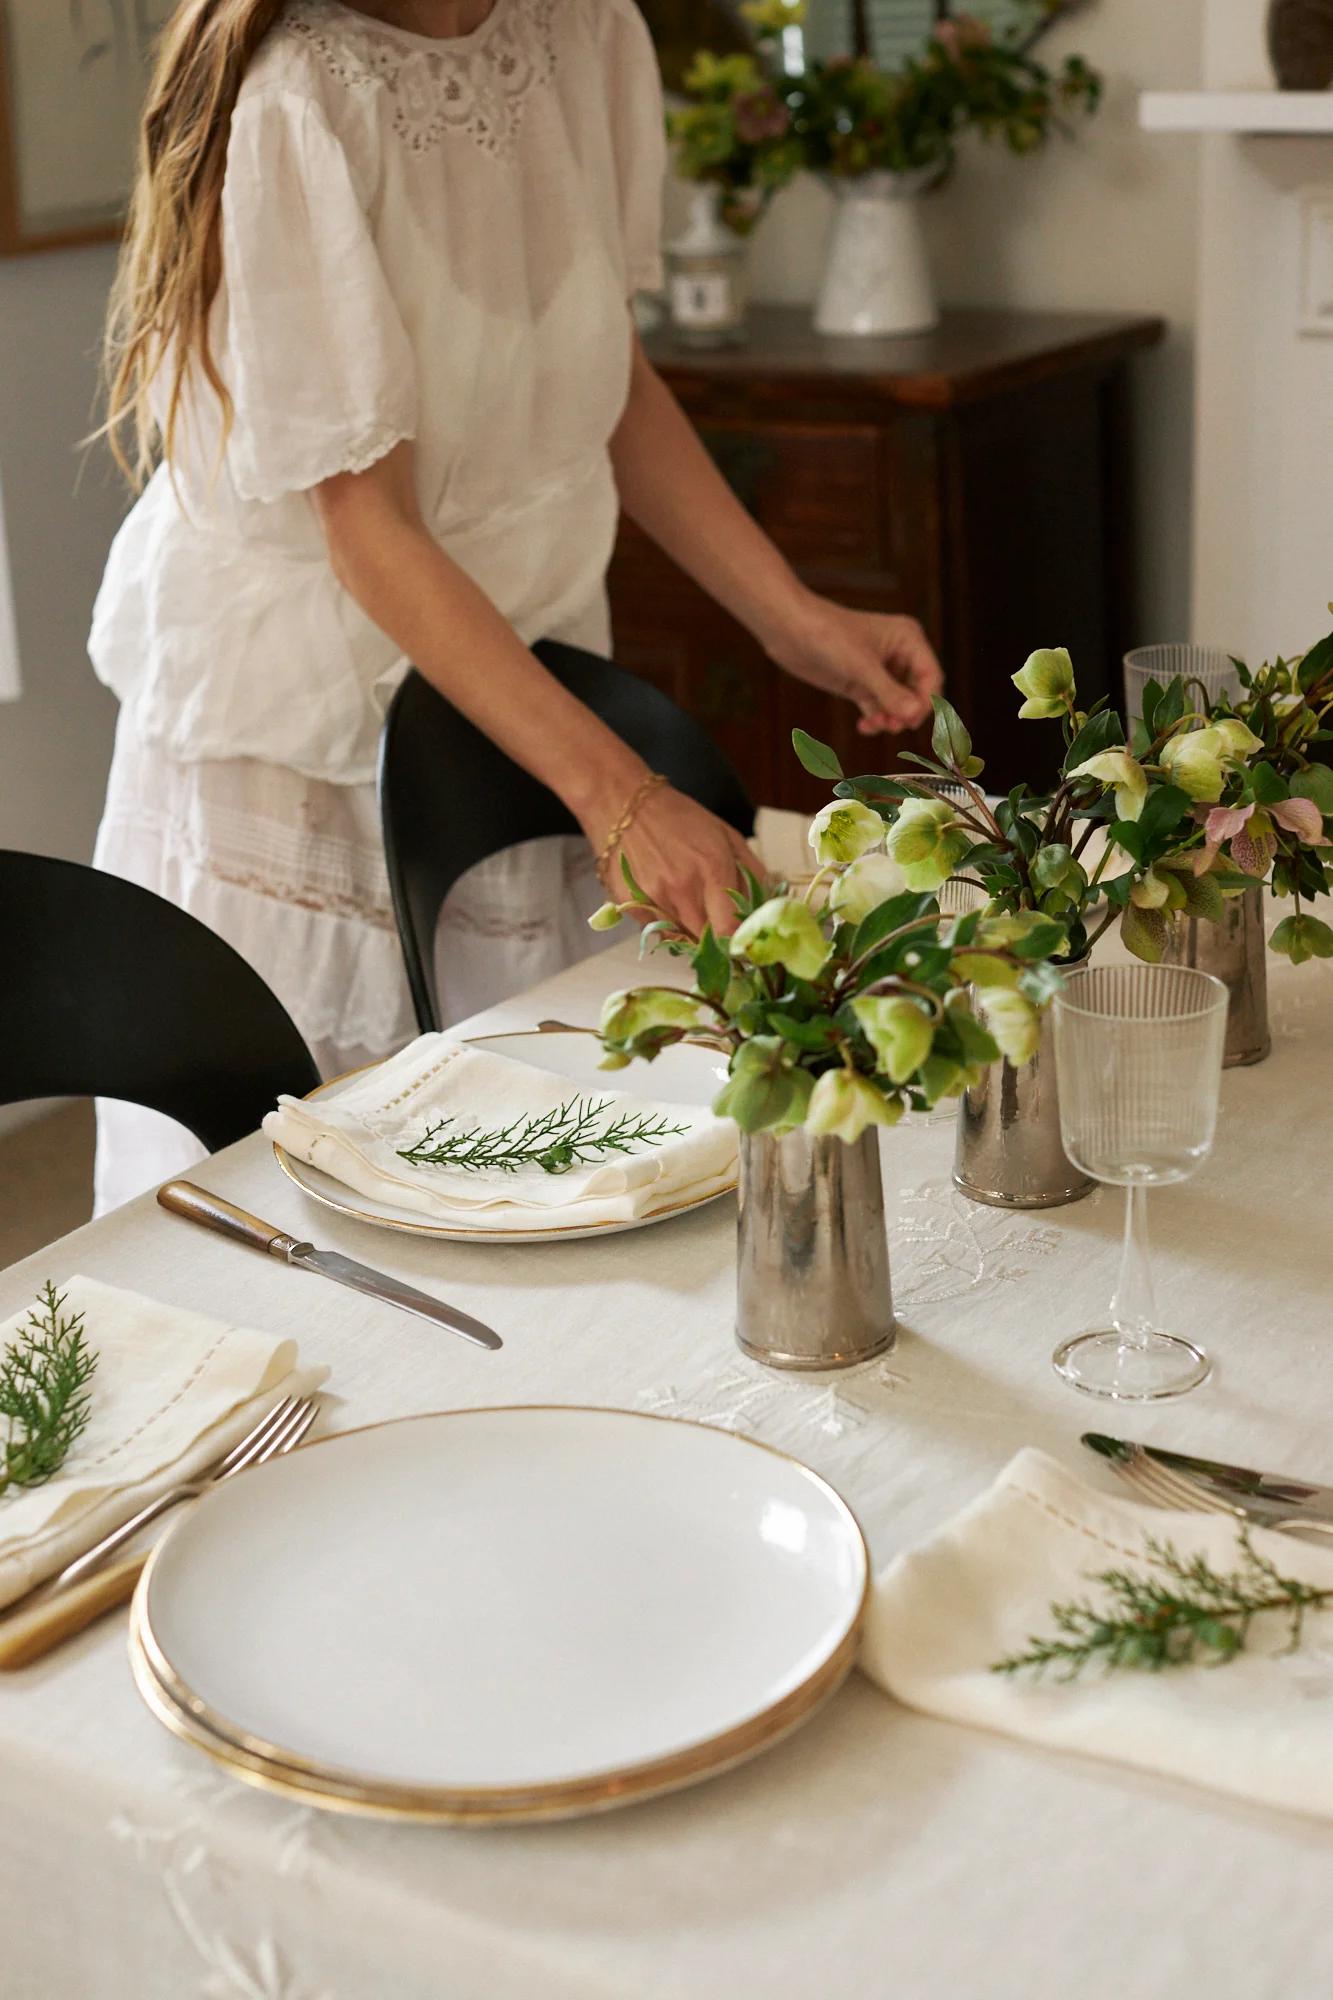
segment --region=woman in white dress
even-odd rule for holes
[[[604,576],[621,507],[796,676],[855,701],[867,734],[919,722],[940,672],[915,621],[843,609],[808,591],[731,494],[636,341],[628,301],[657,282],[663,124],[655,52],[632,0],[181,0],[165,31],[144,122],[140,174],[109,323],[109,429],[147,485],[115,541],[94,615],[91,658],[123,705],[96,861],[179,902],[224,936],[266,977],[329,1074],[386,1055],[413,1031],[389,905],[372,780],[382,710],[409,660],[516,761],[559,794],[587,836],[582,862],[562,843],[536,843],[485,863],[450,899],[444,997],[451,1019],[589,948],[577,911],[598,900],[591,857],[617,872],[622,848],[640,883],[687,926],[726,925],[742,842],[709,812],[649,778],[643,763],[545,671],[528,647],[543,636],[610,651]],[[199,1149],[127,1107],[103,1107],[97,1199],[104,1208],[196,1156]]]

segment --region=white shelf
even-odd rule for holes
[[[1333,135],[1333,92],[1303,92],[1272,89],[1247,91],[1148,92],[1140,96],[1140,123],[1144,130],[1162,132],[1227,132],[1239,134]]]

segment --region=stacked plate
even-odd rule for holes
[[[449,1822],[553,1818],[599,1810],[688,1784],[754,1754],[802,1722],[837,1686],[852,1666],[868,1588],[868,1551],[850,1509],[814,1472],[763,1446],[702,1426],[621,1411],[528,1407],[426,1415],[334,1437],[210,1491],[157,1549],[139,1585],[131,1622],[131,1658],[140,1693],[165,1725],[246,1781],[329,1808]]]

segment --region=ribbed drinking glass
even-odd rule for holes
[[[1157,1327],[1146,1221],[1146,1189],[1178,1182],[1192,1174],[1211,1149],[1217,1111],[1228,1000],[1223,982],[1194,968],[1138,963],[1087,968],[1071,976],[1052,1004],[1062,1143],[1071,1161],[1094,1179],[1126,1188],[1125,1230],[1119,1276],[1108,1323],[1064,1340],[1052,1356],[1057,1372],[1082,1391],[1116,1400],[1143,1401],[1182,1394],[1207,1378],[1211,1364],[1201,1346]]]
[[[1166,643],[1135,648],[1123,656],[1127,727],[1142,716],[1143,689],[1151,679],[1164,686],[1178,675],[1196,684],[1193,691],[1206,697],[1200,707],[1239,693],[1241,684],[1234,662],[1224,649],[1185,643]]]

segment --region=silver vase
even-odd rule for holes
[[[1257,886],[1225,901],[1223,918],[1217,922],[1177,916],[1171,923],[1165,962],[1196,968],[1220,978],[1228,989],[1229,1001],[1223,1067],[1247,1066],[1263,1060],[1271,1051],[1267,1001],[1265,921],[1262,885]]]
[[[954,1174],[955,1185],[969,1198],[988,1205],[1014,1209],[1048,1208],[1078,1200],[1090,1192],[1095,1182],[1069,1162],[1061,1140],[1052,1022],[1049,1008],[1042,1013],[1038,1051],[1029,1063],[1017,1068],[1005,1058],[987,1067],[979,1083],[965,1091],[959,1107]]]
[[[852,1144],[799,1130],[784,1134],[740,1134],[737,1314],[737,1342],[748,1356],[779,1369],[820,1370],[854,1366],[890,1349],[895,1333],[878,1141],[873,1128]]]

